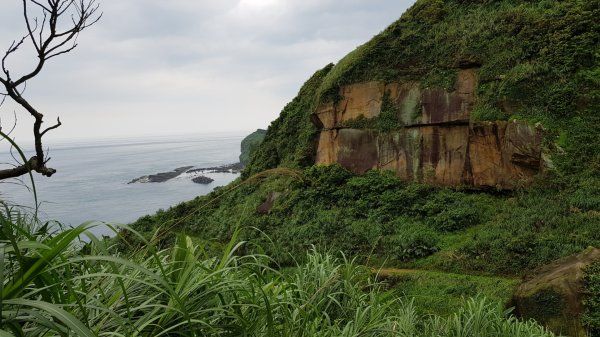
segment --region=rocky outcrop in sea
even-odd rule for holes
[[[142,183],[161,183],[180,177],[185,177],[198,184],[209,184],[213,182],[213,178],[206,176],[206,174],[226,173],[233,174],[239,174],[244,167],[243,163],[234,163],[225,165],[213,167],[197,168],[193,166],[188,166],[180,167],[168,172],[163,172],[149,175],[145,175],[131,180],[127,184]]]

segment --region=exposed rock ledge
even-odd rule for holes
[[[157,174],[143,176],[132,180],[127,184],[138,183],[147,183],[164,182],[174,178],[184,173],[188,170],[194,166],[186,166],[184,167],[176,168],[175,170],[168,172],[157,173]]]
[[[172,171],[142,176],[132,180],[127,184],[140,183],[156,183],[165,182],[180,176],[185,173],[190,175],[193,182],[201,184],[208,184],[214,181],[214,179],[204,176],[203,174],[218,173],[224,173],[239,174],[244,167],[244,165],[240,163],[235,163],[233,164],[229,164],[216,167],[200,168],[194,168],[194,166],[188,166],[177,168]]]
[[[337,163],[356,173],[363,173],[372,169],[394,170],[398,176],[408,179],[447,186],[462,186],[480,188],[514,189],[527,184],[542,168],[542,133],[540,128],[516,121],[472,122],[470,117],[476,98],[477,73],[475,69],[464,69],[459,71],[454,91],[449,92],[438,88],[422,88],[418,82],[396,83],[369,82],[345,86],[340,89],[342,100],[336,103],[326,102],[320,105],[312,116],[313,123],[321,130],[317,151],[316,164],[330,164]],[[370,119],[380,115],[385,92],[398,113],[397,117],[403,126],[397,130],[384,132],[372,129],[354,129],[347,126],[353,120],[360,118]]]

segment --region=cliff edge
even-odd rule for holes
[[[600,132],[600,49],[600,5],[599,1],[504,1],[419,0],[393,24],[339,61],[320,70],[307,81],[296,98],[288,104],[269,128],[264,142],[258,149],[244,176],[279,166],[296,167],[337,163],[358,174],[377,168],[391,170],[404,179],[455,187],[514,189],[529,185],[534,177],[548,168],[567,175],[583,173],[600,163],[600,156],[595,137]]]

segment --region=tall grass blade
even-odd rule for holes
[[[74,316],[54,304],[38,301],[22,299],[11,299],[5,301],[5,304],[26,307],[32,307],[44,311],[57,320],[61,322],[73,332],[76,336],[83,337],[98,337]]]
[[[75,228],[63,232],[50,240],[47,244],[51,249],[39,252],[39,257],[31,259],[33,262],[29,267],[24,262],[21,267],[27,267],[26,269],[20,271],[20,277],[15,278],[9,282],[2,292],[2,298],[5,299],[14,298],[26,288],[37,276],[43,272],[45,267],[56,257],[70,247],[73,241],[78,238],[80,234],[86,230],[86,223]]]
[[[7,140],[17,151],[23,163],[27,163],[28,161],[24,153],[14,140],[13,140],[6,134],[0,130],[0,137],[1,137]],[[30,179],[32,187],[32,191],[34,199],[35,207],[35,216],[37,219],[38,205],[38,201],[37,192],[33,175],[30,168],[29,172],[28,170],[28,175]]]

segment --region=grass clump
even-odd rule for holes
[[[407,270],[383,269],[379,272],[383,279],[397,295],[403,298],[412,298],[418,312],[424,314],[434,314],[446,317],[451,316],[458,305],[465,305],[470,299],[484,294],[489,299],[500,303],[504,303],[511,298],[515,288],[519,283],[519,279],[511,278],[478,276],[419,270]]]

